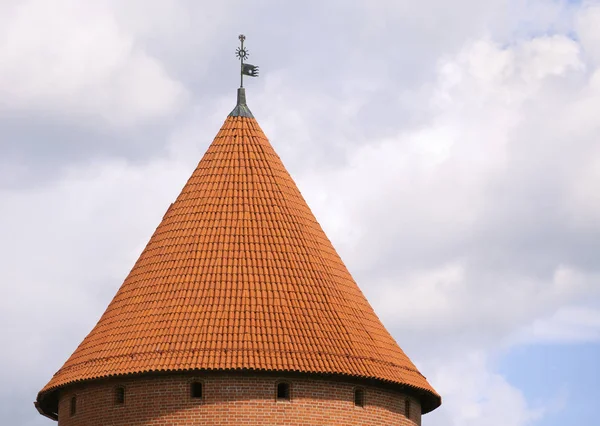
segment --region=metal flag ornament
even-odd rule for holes
[[[256,66],[249,64],[243,64],[242,73],[244,75],[246,75],[254,77],[258,77],[258,66]]]
[[[236,56],[240,59],[241,63],[240,83],[240,87],[243,87],[243,76],[245,75],[253,77],[258,77],[259,67],[254,65],[244,63],[244,60],[248,58],[249,54],[247,50],[244,46],[245,36],[241,33],[238,38],[239,38],[241,44],[236,50]]]

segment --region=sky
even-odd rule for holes
[[[4,424],[34,426],[51,425],[32,406],[37,394],[95,324],[234,105],[240,70],[235,54],[238,33],[245,33],[250,63],[260,66],[260,77],[246,82],[249,106],[353,276],[390,332],[443,398],[443,406],[422,418],[425,426],[547,426],[594,423],[592,412],[600,395],[600,190],[600,1],[517,0],[326,0],[284,1],[103,0],[0,0],[0,291],[0,384],[0,412]]]

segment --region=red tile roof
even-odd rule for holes
[[[307,205],[300,192],[254,118],[229,116],[176,200],[170,207],[136,263],[98,323],[38,396],[39,402],[53,391],[73,382],[127,374],[159,371],[220,370],[238,369],[336,374],[375,379],[411,387],[422,394],[426,412],[441,404],[440,398],[386,330],[361,292]]]

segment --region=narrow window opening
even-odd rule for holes
[[[73,416],[76,414],[76,405],[77,401],[76,396],[74,396],[71,398],[70,405],[70,415]]]
[[[199,399],[203,398],[203,387],[201,382],[192,382],[191,385],[191,397],[194,398]]]
[[[408,399],[406,399],[405,402],[405,414],[406,418],[410,418],[410,408],[411,408],[410,404],[410,400]]]
[[[288,383],[282,382],[277,384],[277,399],[280,400],[289,400],[290,398],[290,386]]]
[[[365,403],[365,394],[363,389],[355,389],[354,394],[354,405],[360,407],[364,407]]]
[[[115,390],[115,405],[123,405],[125,402],[125,388],[123,387],[117,387]]]

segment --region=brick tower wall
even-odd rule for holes
[[[261,426],[274,425],[399,426],[412,426],[421,424],[421,409],[417,400],[394,391],[371,386],[357,386],[364,389],[365,407],[354,406],[354,394],[355,384],[322,379],[214,374],[205,374],[197,376],[181,375],[139,376],[79,384],[67,388],[60,392],[58,426],[73,426],[212,425],[216,426],[229,425]],[[290,401],[279,401],[276,396],[276,387],[280,380],[290,384]],[[202,382],[202,399],[192,398],[190,388],[192,381]],[[123,404],[116,404],[115,395],[117,387],[125,388],[125,400]],[[406,399],[410,401],[410,420],[405,415]],[[76,398],[75,413],[71,414],[72,397]]]

